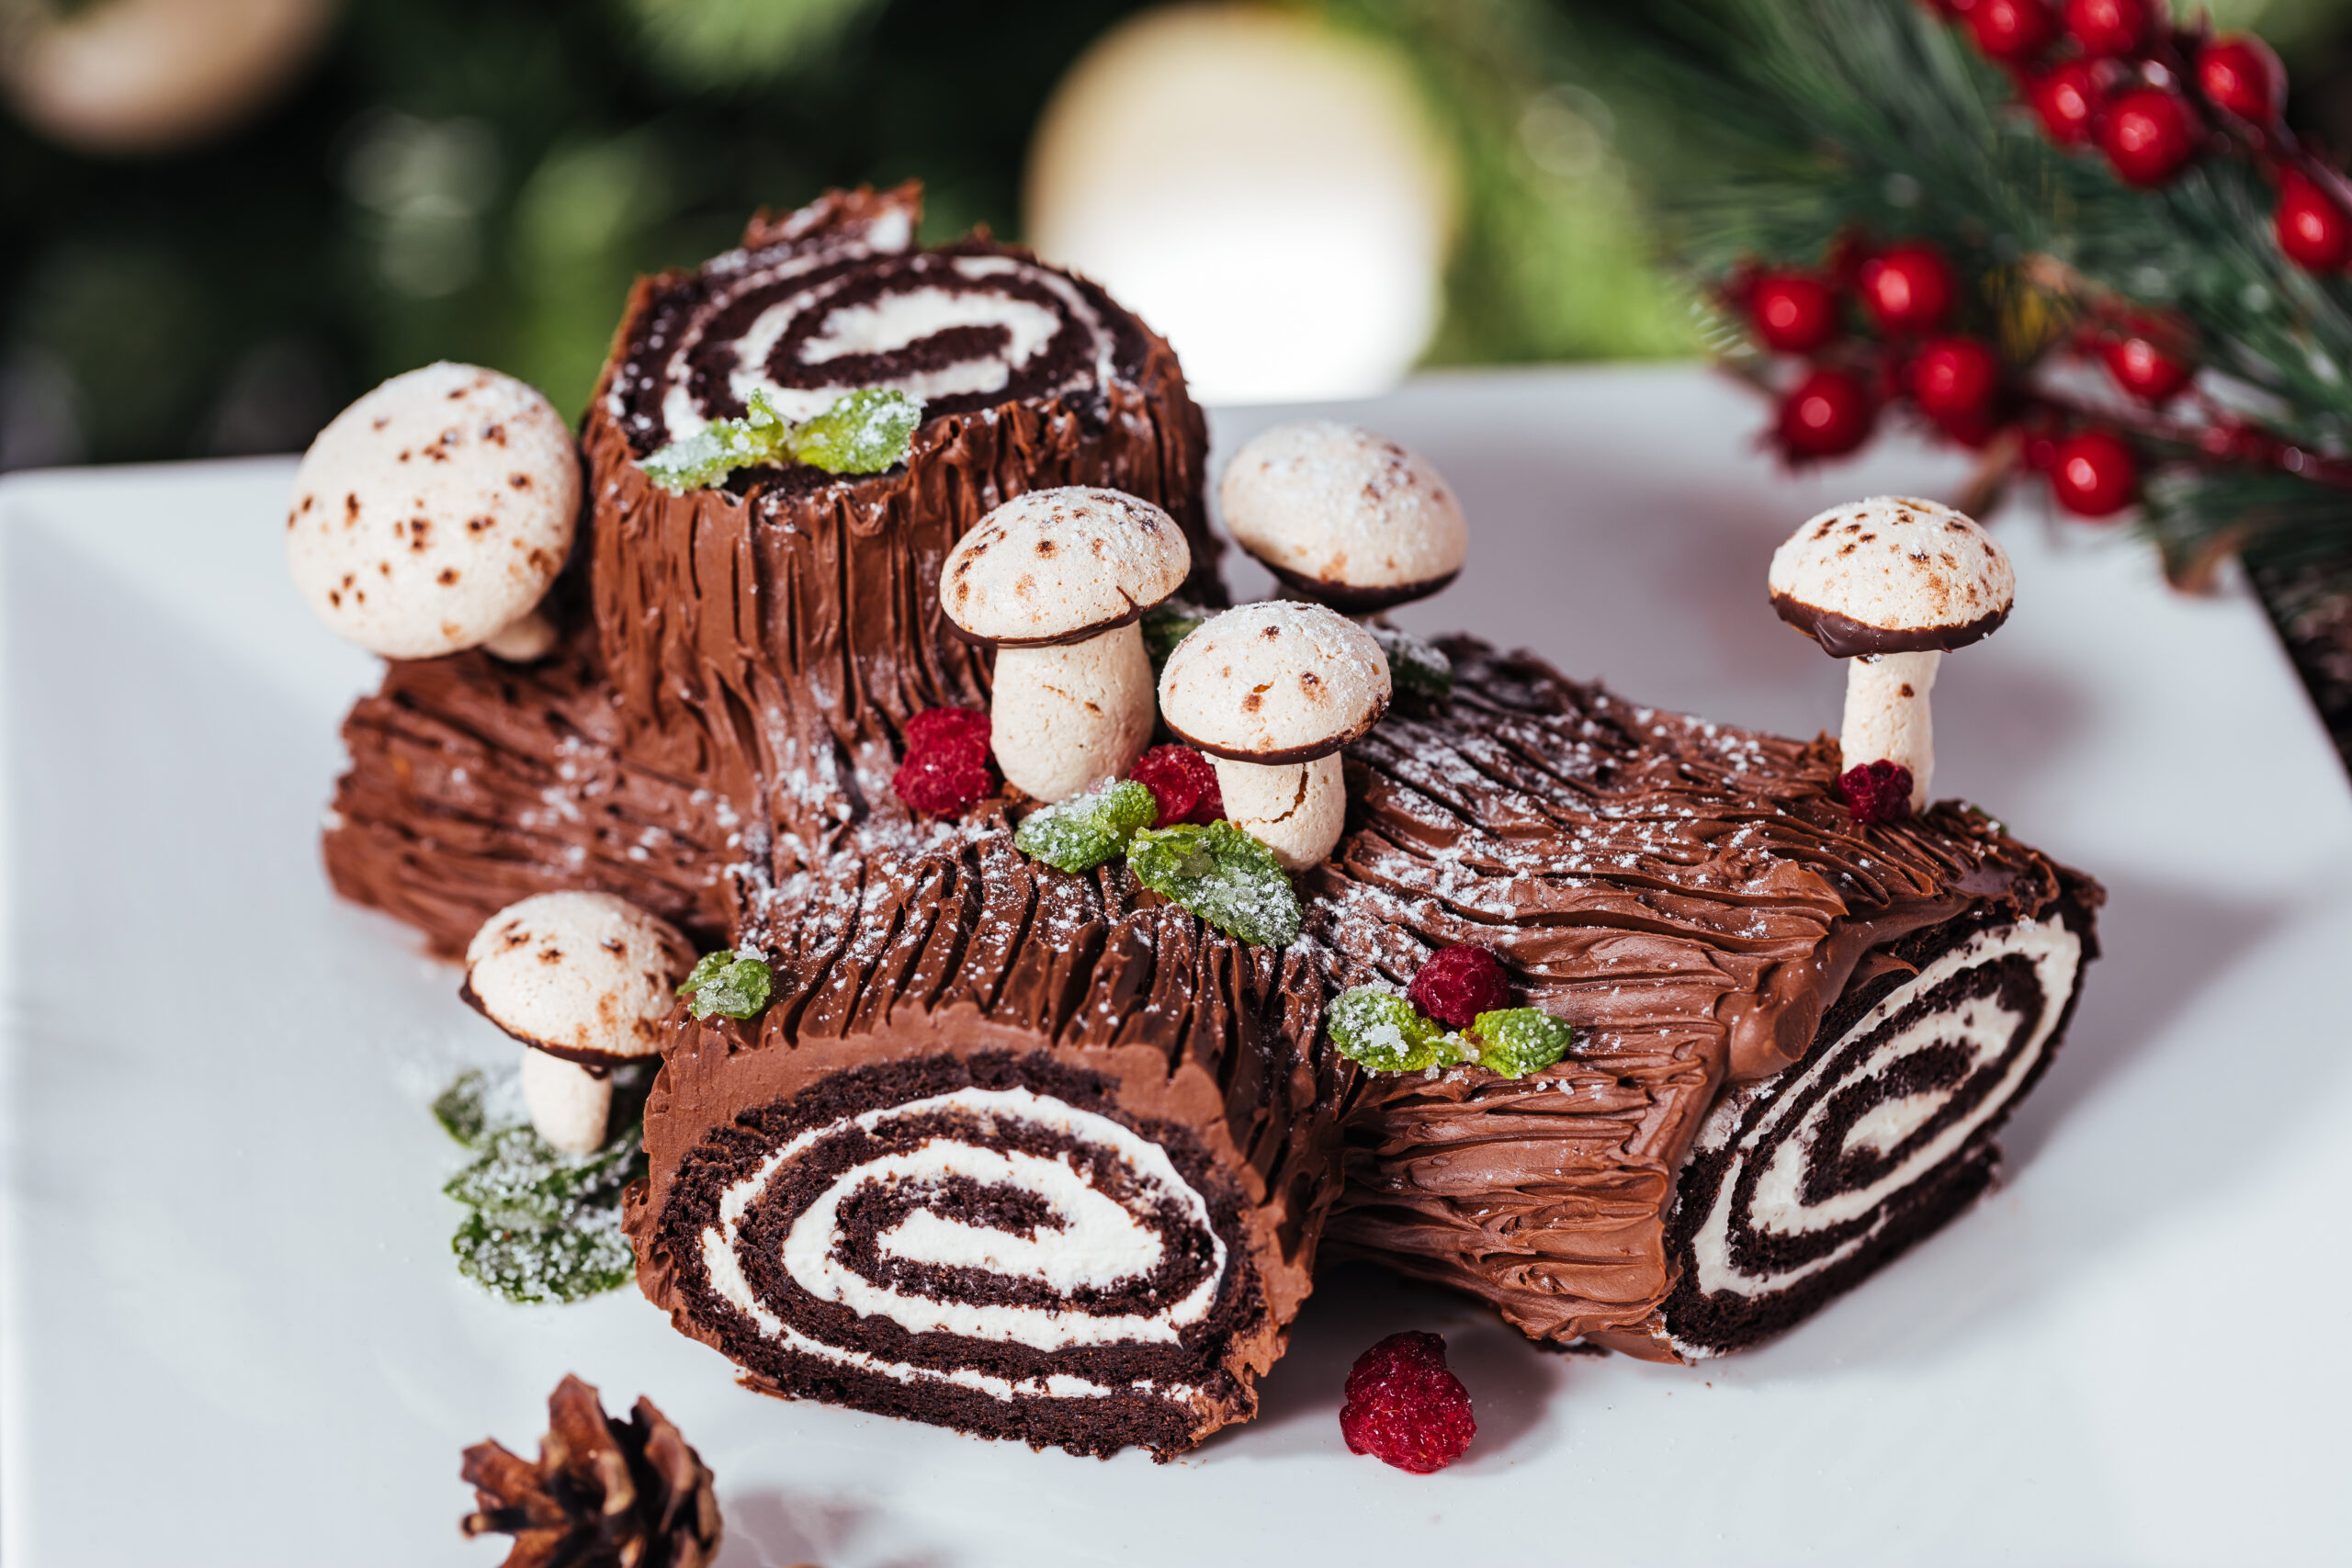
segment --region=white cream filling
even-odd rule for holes
[[[1002,391],[1014,371],[1040,352],[1060,326],[1060,317],[1035,301],[919,287],[901,294],[832,310],[804,347],[803,363],[816,365],[850,354],[895,352],[950,326],[1004,324],[1012,339],[1003,354],[861,385],[888,386],[927,400]],[[731,392],[746,404],[752,390],[763,390],[784,416],[797,421],[813,417],[856,387],[781,388],[766,374],[767,360],[788,330],[849,280],[837,277],[817,288],[799,290],[766,307],[737,342],[735,367],[728,375]],[[705,337],[703,325],[744,292],[806,272],[818,262],[871,254],[861,246],[790,262],[746,276],[725,296],[710,300],[696,324],[684,333],[664,367],[663,416],[670,441],[684,439],[709,424],[690,392],[690,355]],[[1049,288],[1093,339],[1095,385],[1108,385],[1115,372],[1115,344],[1093,307],[1068,279],[1011,256],[956,257],[955,270],[972,280],[1017,275]]]
[[[797,1135],[721,1194],[718,1224],[705,1228],[699,1242],[714,1292],[751,1320],[763,1335],[806,1354],[906,1382],[942,1381],[1009,1399],[1015,1396],[1099,1397],[1120,1392],[1157,1393],[1181,1401],[1191,1388],[1157,1389],[1148,1380],[1119,1391],[1065,1374],[1016,1382],[966,1370],[944,1371],[882,1359],[858,1348],[824,1345],[792,1326],[756,1299],[740,1262],[741,1222],[780,1168],[820,1141],[854,1126],[870,1134],[894,1121],[942,1111],[965,1111],[987,1126],[1004,1120],[1023,1121],[1112,1153],[1146,1190],[1170,1200],[1211,1240],[1211,1267],[1193,1291],[1160,1314],[1103,1316],[1040,1307],[947,1302],[903,1293],[856,1276],[835,1259],[841,1202],[862,1186],[959,1176],[1034,1193],[1048,1204],[1063,1224],[1029,1237],[917,1211],[877,1238],[885,1252],[915,1261],[985,1269],[1068,1290],[1110,1286],[1148,1274],[1165,1254],[1161,1240],[1125,1208],[1091,1186],[1073,1162],[933,1137],[917,1148],[845,1170],[795,1219],[782,1249],[785,1270],[814,1297],[848,1305],[862,1316],[880,1314],[911,1332],[937,1331],[1047,1350],[1087,1345],[1177,1342],[1182,1327],[1204,1318],[1214,1303],[1227,1264],[1227,1247],[1211,1224],[1206,1201],[1175,1170],[1164,1149],[1110,1119],[1024,1089],[992,1090],[969,1088],[842,1119]]]
[[[1812,1065],[1784,1076],[1765,1115],[1740,1139],[1693,1240],[1698,1287],[1704,1292],[1729,1292],[1750,1297],[1781,1291],[1849,1257],[1871,1239],[1870,1232],[1785,1272],[1765,1276],[1743,1272],[1730,1254],[1731,1205],[1742,1168],[1758,1148],[1770,1145],[1769,1163],[1757,1182],[1747,1223],[1758,1231],[1796,1237],[1860,1217],[1958,1150],[1973,1133],[2005,1106],[2041,1056],[2072,991],[2082,951],[2079,936],[2062,923],[2028,921],[1977,933],[1888,994]],[[1957,1043],[1971,1052],[1971,1063],[1946,1089],[1886,1101],[1855,1121],[1838,1149],[1820,1147],[1833,1094],[1821,1095],[1785,1132],[1782,1126],[1809,1089],[1836,1065],[1848,1043],[1878,1030],[1917,998],[1969,969],[2012,953],[2023,954],[2032,962],[2047,1004],[2036,1026],[1996,1085],[1968,1111],[1872,1183],[1808,1206],[1802,1195],[1803,1176],[1809,1164],[1859,1145],[1879,1153],[1892,1148],[1919,1128],[1985,1063],[1997,1058],[2013,1036],[2019,1017],[1987,996],[1972,997],[1952,1010],[1930,1015],[1879,1042],[1860,1068],[1840,1074],[1843,1084],[1890,1072],[1908,1055],[1928,1046]]]

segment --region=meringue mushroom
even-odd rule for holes
[[[1272,601],[1239,606],[1206,621],[1179,645],[1163,668],[1159,684],[1160,715],[1177,738],[1209,756],[1216,772],[1227,819],[1267,845],[1285,870],[1301,871],[1329,857],[1344,823],[1345,795],[1339,754],[1344,746],[1370,730],[1386,710],[1391,694],[1388,662],[1366,629],[1324,605]]]
[[[549,1145],[571,1153],[588,1153],[603,1144],[609,1112],[613,1066],[658,1053],[662,1023],[675,1004],[675,989],[695,962],[691,943],[669,923],[622,898],[596,892],[558,892],[527,897],[491,916],[469,944],[463,998],[526,1046],[521,1085],[536,1127]]]
[[[554,629],[533,613],[571,553],[582,491],[579,454],[570,430],[546,398],[520,380],[487,369],[444,362],[390,378],[344,411],[316,437],[298,469],[286,540],[294,582],[320,618],[338,635],[388,659],[426,659],[480,646],[518,661],[543,656],[554,644]]]
[[[1058,802],[1108,778],[1121,777],[1142,753],[1154,726],[1152,671],[1137,623],[1144,613],[1176,592],[1190,570],[1190,550],[1182,530],[1164,511],[1136,497],[1111,490],[1069,487],[1028,492],[992,510],[949,552],[939,588],[944,613],[967,640],[997,649],[991,706],[991,749],[1006,780],[1037,800]]]
[[[1850,660],[1841,740],[1842,764],[1848,770],[1883,759],[1910,770],[1912,810],[1927,805],[1934,760],[1929,696],[1943,652],[1973,643],[1998,628],[2011,611],[2016,582],[2007,553],[1972,518],[1935,502],[1883,495],[1832,508],[1805,522],[1775,553],[1769,574],[1772,603],[1779,615],[1836,657]]]
[[[1295,592],[1350,615],[1367,615],[1437,592],[1457,576],[1466,557],[1467,527],[1460,503],[1437,470],[1419,456],[1373,432],[1330,421],[1281,424],[1254,436],[1230,460],[1218,485],[1223,522],[1238,542]]]

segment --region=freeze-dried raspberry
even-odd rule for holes
[[[1510,1002],[1509,980],[1498,960],[1487,949],[1473,945],[1458,945],[1439,952],[1424,962],[1413,977],[1407,993],[1408,1000],[1422,1012],[1454,1029],[1467,1029],[1480,1013],[1508,1009]]]
[[[1224,808],[1217,777],[1213,764],[1196,750],[1170,743],[1148,750],[1131,769],[1128,777],[1149,787],[1158,803],[1159,814],[1153,827],[1163,828],[1184,822],[1203,826],[1224,818]]]
[[[905,727],[906,748],[910,755],[943,747],[961,750],[976,746],[982,756],[986,755],[990,739],[990,717],[986,712],[960,707],[942,707],[922,711],[910,717]]]
[[[958,816],[994,791],[994,782],[983,750],[973,750],[967,741],[912,751],[893,776],[892,787],[900,799],[916,811],[944,817]]]
[[[1418,1474],[1430,1473],[1459,1459],[1470,1445],[1476,1429],[1468,1392],[1446,1366],[1444,1340],[1423,1331],[1396,1334],[1377,1343],[1357,1359],[1347,1380],[1340,1421],[1349,1451],[1374,1456],[1389,1465]]]
[[[1837,779],[1837,790],[1859,822],[1865,824],[1902,819],[1911,816],[1912,773],[1905,767],[1882,759],[1847,771]]]

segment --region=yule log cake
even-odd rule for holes
[[[1949,1219],[1991,1179],[1998,1125],[2051,1060],[2090,956],[2098,888],[1958,803],[1926,806],[1934,662],[2007,615],[2007,563],[1973,522],[1926,502],[1879,499],[1814,519],[1774,563],[1773,604],[1854,669],[1844,737],[1804,743],[1652,711],[1466,639],[1432,650],[1377,619],[1458,571],[1468,534],[1451,490],[1413,453],[1341,425],[1283,426],[1236,455],[1220,489],[1226,527],[1297,597],[1220,613],[1200,420],[1167,346],[1091,286],[1005,246],[913,249],[913,194],[845,194],[750,228],[743,249],[639,285],[583,431],[584,480],[529,389],[463,367],[411,373],[354,405],[306,458],[288,529],[297,578],[328,623],[391,659],[382,690],[355,708],[325,851],[337,887],[469,957],[468,999],[523,1042],[531,1106],[549,1138],[585,1147],[602,1134],[614,1064],[659,1053],[628,1224],[645,1293],[758,1387],[1099,1454],[1133,1443],[1168,1457],[1251,1412],[1329,1233],[1333,1247],[1479,1294],[1531,1336],[1676,1359],[1735,1349],[1791,1325]]]

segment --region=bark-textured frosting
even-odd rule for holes
[[[1161,506],[1184,530],[1193,561],[1189,593],[1222,603],[1201,489],[1206,429],[1169,347],[1093,288],[1012,250],[972,242],[944,253],[910,253],[915,197],[907,190],[831,198],[783,221],[754,220],[742,250],[639,284],[583,431],[594,511],[593,602],[630,754],[650,766],[708,784],[761,819],[811,840],[824,832],[838,780],[856,768],[884,774],[906,717],[931,706],[986,704],[986,655],[955,637],[938,602],[939,573],[952,545],[999,502],[1032,489],[1084,484],[1122,490]],[[655,411],[684,402],[713,415],[738,407],[711,367],[748,347],[857,336],[825,323],[865,310],[862,341],[894,347],[814,361],[827,381],[855,376],[922,386],[940,365],[1002,364],[1021,341],[1010,324],[956,321],[957,303],[1053,317],[1058,324],[988,403],[978,390],[936,397],[902,468],[879,476],[836,478],[808,468],[753,469],[724,487],[674,495],[655,487],[635,461],[674,426]],[[918,339],[870,314],[877,299],[935,298],[922,321],[950,322]],[[780,345],[756,362],[778,372]]]
[[[1676,1278],[1668,1239],[1677,1171],[1723,1085],[1769,1076],[1802,1056],[1866,953],[1976,909],[2030,919],[2056,909],[2070,879],[1981,815],[1948,803],[1914,820],[1863,829],[1836,799],[1834,743],[1804,743],[1653,710],[1564,679],[1537,660],[1455,641],[1456,694],[1441,716],[1396,713],[1350,751],[1351,830],[1332,864],[1306,877],[1309,932],[1329,953],[1334,984],[1407,980],[1432,949],[1469,942],[1496,951],[1530,1003],[1579,1026],[1575,1054],[1544,1074],[1510,1082],[1475,1069],[1375,1079],[1351,1122],[1348,1189],[1331,1224],[1330,1245],[1480,1294],[1536,1337],[1589,1340],[1641,1355],[1671,1356],[1656,1312]]]
[[[772,888],[749,876],[741,930],[772,957],[779,991],[756,1026],[681,1019],[646,1113],[650,1180],[629,1206],[643,1289],[677,1324],[749,1368],[755,1384],[1095,1453],[1137,1442],[1167,1456],[1255,1410],[1254,1381],[1279,1354],[1287,1325],[1306,1295],[1320,1220],[1337,1187],[1337,1112],[1349,1067],[1317,1039],[1322,986],[1307,953],[1242,947],[1142,892],[1122,868],[1066,876],[1018,854],[1001,805],[988,805],[960,825],[919,827],[879,812],[816,872]],[[877,1109],[970,1089],[1035,1093],[1114,1121],[1162,1148],[1205,1202],[1230,1259],[1216,1308],[1169,1346],[1116,1342],[1061,1354],[962,1336],[908,1337],[879,1315],[848,1319],[778,1274],[748,1282],[762,1307],[792,1328],[761,1331],[749,1309],[719,1298],[705,1233],[722,1230],[721,1197],[795,1135]],[[1114,1387],[1116,1395],[1051,1396],[1044,1382],[1058,1376]],[[1064,1304],[1073,1311],[1126,1309],[1116,1295]],[[804,866],[817,857],[807,848],[778,852],[777,863]],[[996,1383],[944,1381],[955,1368]]]

